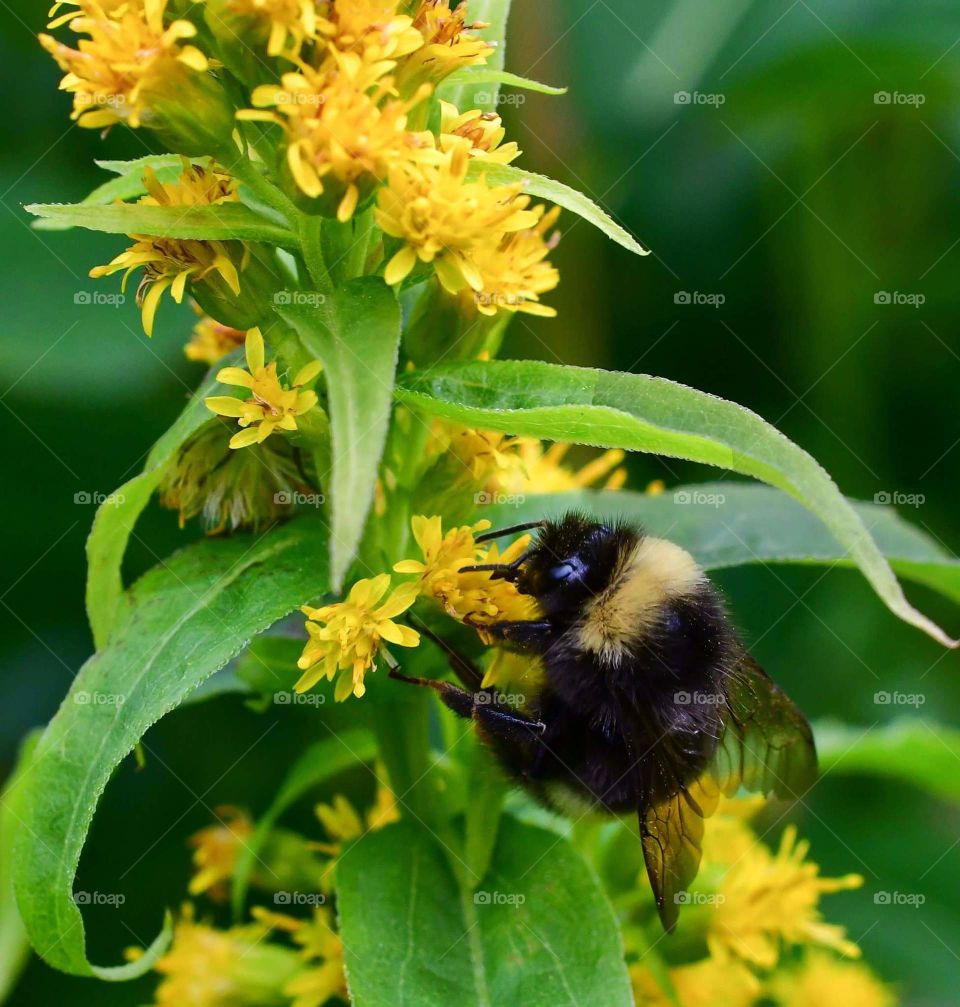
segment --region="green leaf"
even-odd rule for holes
[[[143,974],[163,951],[170,935],[165,930],[143,958],[127,966],[104,969],[87,962],[82,918],[71,894],[80,854],[99,798],[117,766],[151,726],[246,645],[249,640],[326,587],[326,531],[320,519],[310,516],[276,529],[266,536],[205,540],[178,553],[140,579],[130,590],[130,604],[105,649],[87,661],[37,746],[31,773],[31,787],[23,808],[24,827],[16,846],[15,884],[21,913],[33,946],[55,967],[73,974],[116,980]]]
[[[453,85],[461,87],[469,87],[473,85],[496,84],[553,96],[559,96],[567,93],[569,88],[549,85],[506,71],[493,69],[483,66],[464,70],[451,76],[447,81],[447,85]],[[460,111],[468,111],[467,106]]]
[[[475,33],[496,47],[480,70],[487,73],[496,73],[504,70],[506,54],[506,34],[511,0],[471,0],[469,10],[471,20],[489,26]],[[477,108],[483,111],[496,111],[498,106],[499,86],[497,82],[482,82],[474,81],[462,83],[452,78],[442,85],[439,92],[440,97],[455,104],[461,112]]]
[[[159,238],[213,240],[242,240],[261,241],[290,248],[298,246],[296,236],[287,229],[261,216],[243,204],[232,202],[210,206],[174,207],[131,204],[127,203],[104,206],[80,204],[33,204],[25,206],[26,211],[38,217],[53,220],[70,227],[82,227],[97,231],[120,234],[148,234]]]
[[[26,784],[35,748],[41,732],[37,730],[29,734],[21,745],[16,764],[4,787],[0,803],[0,1003],[6,1002],[29,957],[29,942],[16,904],[13,881],[15,839],[21,828],[24,801],[29,788]]]
[[[856,567],[856,563],[817,517],[798,502],[767,486],[734,482],[682,485],[655,496],[642,493],[589,491],[524,497],[521,503],[482,508],[476,516],[488,518],[498,527],[579,510],[605,520],[628,519],[653,535],[667,538],[688,550],[707,571],[753,564],[802,564]],[[948,553],[928,535],[904,521],[892,507],[848,501],[896,573],[905,578],[928,586],[960,603],[960,560]]]
[[[88,572],[86,591],[87,612],[97,650],[105,645],[123,602],[122,561],[135,524],[165,474],[166,467],[186,440],[212,418],[203,400],[210,395],[227,393],[231,390],[217,382],[216,375],[221,367],[240,360],[243,350],[237,350],[208,372],[200,386],[175,422],[156,443],[149,453],[144,471],[129,481],[108,497],[98,509],[87,545]]]
[[[96,159],[94,163],[101,169],[122,177],[138,177],[142,178],[144,169],[148,167],[158,173],[172,168],[182,172],[184,157],[178,154],[155,154],[129,160]],[[210,159],[204,158],[186,160],[198,163],[207,163]]]
[[[486,745],[475,740],[470,754],[467,790],[464,858],[467,870],[465,875],[466,879],[477,879],[472,888],[476,887],[487,874],[493,855],[502,816],[502,811],[508,788],[501,768]]]
[[[544,176],[510,165],[502,165],[476,159],[471,162],[469,169],[470,176],[476,178],[483,176],[490,185],[501,185],[524,182],[526,193],[549,201],[576,214],[599,229],[614,241],[636,254],[643,255],[649,254],[626,229],[619,224],[605,211],[586,195],[564,184]]]
[[[357,1007],[470,1007],[592,1005],[629,1007],[633,1002],[616,919],[593,874],[570,843],[549,832],[504,817],[490,871],[476,894],[458,886],[445,853],[429,832],[407,821],[363,836],[337,866],[337,890],[346,969],[352,1002]]]
[[[843,724],[832,720],[823,720],[814,725],[821,775],[838,773],[875,775],[894,779],[916,786],[937,797],[954,802],[960,801],[960,776],[957,772],[957,764],[960,759],[960,730],[943,724],[931,723],[919,717],[902,717],[882,726],[864,727]]]
[[[756,414],[736,404],[662,378],[532,362],[496,361],[443,366],[402,376],[396,397],[412,408],[467,424],[521,435],[653,453],[696,461],[749,475],[785,491],[819,517],[893,612],[947,646],[957,646],[942,630],[908,603],[894,574],[855,509],[848,503],[819,463]]]
[[[349,565],[354,560],[373,498],[378,468],[387,435],[400,341],[400,309],[394,293],[379,278],[369,277],[350,281],[315,306],[291,305],[276,308],[279,315],[296,330],[307,350],[324,364],[332,438],[333,459],[330,480],[322,480],[332,498],[331,563],[333,591],[339,591]]]
[[[376,756],[376,743],[369,731],[353,730],[338,733],[315,743],[301,754],[288,773],[271,805],[258,821],[255,829],[243,845],[234,871],[231,902],[235,918],[241,918],[251,874],[258,856],[276,822],[288,808],[311,789],[358,763],[371,763]]]
[[[96,188],[77,205],[84,206],[101,206],[141,196],[147,192],[143,180],[143,171],[146,166],[152,168],[161,182],[176,182],[183,170],[183,158],[178,155],[149,155],[132,161],[95,161],[98,166],[119,176],[104,183]],[[70,229],[77,225],[54,218],[44,219],[33,221],[33,228],[40,230],[58,231]]]

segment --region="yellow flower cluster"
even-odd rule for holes
[[[415,584],[404,584],[394,590],[385,598],[390,588],[390,575],[384,574],[368,580],[360,580],[354,585],[345,601],[315,609],[308,607],[301,609],[308,619],[306,626],[310,638],[297,665],[304,673],[295,686],[300,693],[312,687],[322,678],[332,681],[339,675],[335,689],[335,700],[341,701],[352,695],[362,697],[365,693],[364,676],[369,669],[376,670],[376,659],[385,642],[404,647],[416,647],[420,641],[419,634],[408,627],[393,621],[413,604],[419,592]]]
[[[484,63],[494,47],[476,33],[489,26],[469,19],[467,2],[444,0],[209,0],[168,10],[168,0],[75,0],[76,8],[52,21],[82,36],[75,49],[44,34],[40,41],[66,72],[61,87],[74,94],[74,117],[84,126],[103,127],[119,122],[158,129],[170,148],[194,156],[243,157],[230,135],[236,120],[264,122],[280,127],[281,173],[274,183],[298,196],[309,212],[335,216],[343,223],[375,202],[375,221],[388,240],[384,256],[378,244],[370,269],[382,268],[389,285],[404,283],[421,264],[472,315],[496,316],[501,311],[553,316],[540,298],[558,285],[559,275],[548,259],[558,212],[532,203],[523,183],[495,184],[487,180],[490,168],[510,164],[520,153],[495,113],[439,102],[439,123],[432,133],[430,101],[439,83],[456,70]],[[239,294],[237,262],[216,243],[140,237],[136,246],[96,274],[143,265],[155,286],[144,304],[144,326],[151,331],[157,300],[168,286],[178,301],[188,278],[196,282],[218,269],[235,297]],[[224,66],[185,41],[196,38],[202,21],[206,30],[255,69],[251,79],[223,52]],[[185,176],[179,191],[150,182],[148,203],[188,206],[193,186]],[[237,197],[227,182],[223,192],[203,192],[206,205]],[[243,90],[227,85],[233,69],[249,96],[230,101]]]
[[[184,906],[176,922],[171,947],[153,966],[162,979],[155,993],[155,1007],[243,1007],[266,1003],[284,1002],[277,995],[305,970],[296,951],[265,942],[273,923],[259,922],[222,930],[196,920],[191,905]],[[129,953],[131,959],[139,956],[139,950]]]
[[[376,670],[376,659],[386,643],[409,648],[418,646],[421,638],[415,630],[393,621],[422,596],[437,602],[448,615],[476,629],[483,638],[483,628],[496,621],[532,619],[538,614],[534,600],[518,592],[515,585],[485,572],[464,571],[464,567],[485,563],[508,563],[520,556],[530,542],[529,535],[516,540],[502,555],[496,545],[477,545],[475,535],[491,526],[484,520],[471,527],[454,528],[443,534],[441,517],[415,516],[411,528],[424,559],[401,561],[394,566],[395,573],[416,575],[417,580],[401,584],[391,592],[389,573],[356,582],[346,600],[316,609],[303,607],[309,639],[298,664],[304,673],[295,688],[301,692],[313,687],[322,677],[332,682],[339,674],[334,695],[338,701],[365,694],[364,678],[368,669]]]
[[[157,307],[164,292],[169,289],[174,302],[181,303],[188,283],[198,283],[217,275],[235,296],[241,291],[239,273],[246,267],[247,251],[241,242],[176,239],[134,234],[135,244],[105,265],[92,268],[89,275],[95,279],[124,269],[123,290],[131,273],[142,268],[144,272],[137,293],[137,303],[141,306],[143,326],[147,335],[152,335]],[[143,179],[148,193],[137,202],[143,206],[177,207],[213,206],[238,200],[235,180],[219,171],[208,169],[184,159],[183,170],[178,182],[162,183],[150,167],[145,167]]]
[[[100,128],[123,122],[134,128],[150,124],[152,113],[151,105],[158,91],[172,92],[185,75],[206,73],[210,64],[198,47],[182,44],[196,35],[196,27],[186,19],[165,20],[167,0],[147,0],[117,3],[104,0],[75,0],[78,9],[51,21],[51,29],[67,22],[76,34],[89,36],[78,41],[76,50],[46,34],[40,36],[41,43],[65,72],[60,88],[74,95],[73,117],[81,127]]]
[[[403,243],[386,266],[385,280],[392,285],[404,281],[421,261],[432,265],[442,286],[451,294],[468,294],[479,312],[493,316],[499,310],[549,315],[555,312],[539,303],[540,295],[554,288],[560,280],[557,271],[545,261],[551,246],[544,236],[556,219],[556,212],[546,213],[544,206],[531,207],[522,182],[489,187],[482,172],[471,173],[473,140],[446,134],[447,151],[438,159],[400,160],[391,165],[387,184],[379,193],[376,220],[382,230]]]
[[[310,639],[299,662],[304,674],[296,688],[306,691],[324,677],[331,681],[342,671],[336,690],[337,699],[364,694],[364,674],[373,666],[384,641],[416,647],[419,635],[390,621],[422,597],[433,601],[450,617],[475,629],[486,644],[492,641],[483,628],[500,621],[525,621],[537,618],[539,610],[534,599],[521,593],[513,582],[493,576],[491,572],[467,569],[478,565],[509,564],[521,557],[531,542],[529,534],[518,538],[502,552],[496,543],[477,543],[476,537],[491,527],[488,520],[444,530],[442,515],[416,515],[410,524],[421,558],[396,562],[393,573],[416,576],[416,581],[401,586],[386,600],[385,611],[376,606],[390,587],[389,574],[356,583],[347,601],[316,609],[304,608]],[[428,452],[458,475],[463,472],[471,492],[480,488],[483,494],[556,492],[590,487],[605,479],[605,489],[618,489],[626,480],[623,451],[608,451],[577,471],[561,465],[569,445],[556,444],[546,449],[541,441],[439,422],[432,431]],[[496,650],[486,672],[484,685],[508,685],[532,681],[540,672],[535,662]],[[463,486],[453,490],[459,496]]]
[[[507,620],[530,620],[537,616],[537,606],[531,597],[521,594],[513,582],[494,578],[490,572],[464,572],[464,568],[479,564],[511,563],[522,555],[530,543],[530,536],[521,536],[501,554],[496,544],[478,545],[475,540],[476,535],[490,528],[490,521],[481,521],[473,525],[454,528],[443,534],[441,517],[416,516],[411,522],[414,538],[422,554],[422,560],[405,560],[393,566],[396,573],[417,575],[418,592],[437,602],[450,617],[478,629],[495,622]]]
[[[547,448],[539,438],[513,437],[498,432],[464,427],[438,420],[432,431],[430,451],[440,457],[452,459],[480,489],[490,496],[570,492],[588,488],[619,490],[626,482],[627,472],[623,465],[626,453],[618,449],[606,451],[579,469],[572,469],[563,464],[571,445],[557,442]]]
[[[398,0],[352,0],[327,4],[306,19],[296,3],[272,5],[273,26],[271,45],[285,35],[295,42],[283,55],[297,68],[282,75],[279,84],[258,86],[251,95],[254,108],[240,111],[239,118],[280,124],[286,134],[286,164],[296,185],[311,200],[325,194],[335,202],[339,219],[348,220],[374,185],[385,180],[391,164],[431,153],[436,145],[431,134],[408,129],[410,112],[432,92],[434,84],[458,68],[482,61],[491,48],[469,34],[475,26],[464,22],[465,3],[451,11],[446,1],[424,0],[413,16],[398,13]]]
[[[783,1007],[813,1007],[820,1004],[841,1003],[850,1007],[893,1007],[896,998],[863,964],[853,961],[861,952],[840,926],[824,923],[818,906],[822,895],[860,887],[863,879],[856,874],[834,879],[821,877],[818,865],[808,859],[809,844],[798,840],[794,826],[786,828],[776,851],[759,842],[746,821],[763,803],[762,797],[723,802],[719,813],[707,822],[698,892],[703,911],[681,917],[679,935],[707,948],[707,957],[670,966],[667,975],[674,997],[664,989],[663,975],[643,962],[644,947],[638,944],[631,974],[637,1007],[759,1007],[760,1003]]]
[[[236,449],[261,443],[276,430],[297,431],[296,419],[314,407],[318,401],[316,392],[300,390],[318,376],[323,366],[317,360],[306,365],[295,375],[292,387],[285,388],[278,379],[276,361],[266,365],[264,342],[259,329],[254,328],[247,333],[245,343],[247,368],[229,367],[221,369],[217,375],[217,380],[224,384],[249,389],[249,397],[242,399],[231,396],[213,396],[204,400],[207,407],[216,414],[237,419],[243,429],[230,440],[230,447]]]
[[[214,810],[218,819],[217,824],[206,827],[191,837],[191,845],[194,849],[193,862],[195,870],[187,891],[194,896],[207,892],[222,894],[225,882],[232,877],[240,850],[253,832],[253,825],[245,812],[233,807],[225,806]]]
[[[184,347],[184,353],[189,360],[209,364],[215,364],[228,354],[245,343],[245,332],[220,323],[200,312],[202,316],[194,326],[192,337]]]

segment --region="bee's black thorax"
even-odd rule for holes
[[[726,678],[740,650],[716,591],[690,556],[678,547],[623,526],[606,527],[575,516],[544,528],[520,578],[520,589],[536,596],[555,632],[541,650],[547,683],[537,705],[544,720],[553,725],[546,747],[554,753],[533,770],[545,779],[568,775],[563,767],[577,767],[572,787],[612,808],[635,799],[637,785],[633,765],[646,752],[631,752],[624,733],[642,728],[640,746],[670,745],[684,756],[692,776],[699,772],[712,754],[720,729]],[[656,762],[641,758],[641,775]],[[653,792],[659,787],[652,777],[646,784]]]

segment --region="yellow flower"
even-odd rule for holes
[[[494,579],[490,572],[462,572],[464,567],[488,563],[509,563],[521,556],[531,541],[529,536],[520,537],[501,555],[496,545],[478,546],[474,535],[491,527],[488,521],[452,529],[443,535],[441,517],[415,516],[411,522],[414,537],[423,555],[423,561],[406,560],[394,565],[395,572],[418,575],[418,590],[438,603],[453,619],[470,624],[482,634],[483,626],[502,620],[528,620],[536,617],[537,609],[534,599],[520,594],[515,584],[503,579]]]
[[[223,894],[224,887],[223,883],[232,877],[240,847],[244,846],[253,830],[252,823],[244,812],[234,807],[225,806],[215,810],[219,822],[200,830],[191,837],[190,843],[195,849],[193,857],[195,873],[189,884],[188,891],[193,896],[212,891]]]
[[[532,211],[538,222],[529,228],[504,235],[498,242],[481,243],[472,254],[471,261],[480,278],[480,285],[472,290],[474,304],[481,315],[494,316],[500,310],[519,312],[546,317],[556,317],[556,310],[539,302],[540,295],[552,290],[559,284],[559,272],[546,258],[554,244],[543,237],[557,221],[559,207],[548,212],[541,204]]]
[[[194,920],[192,906],[186,905],[176,923],[171,947],[153,967],[164,977],[155,993],[156,1007],[255,1007],[262,1004],[282,1002],[281,991],[303,968],[295,952],[263,941],[268,928],[260,924],[218,930]]]
[[[722,963],[738,960],[762,968],[771,968],[777,963],[782,945],[816,945],[834,949],[847,956],[859,957],[859,947],[846,939],[843,927],[824,923],[817,908],[821,895],[859,887],[864,879],[855,873],[836,879],[820,877],[818,864],[805,860],[809,845],[806,841],[797,841],[796,827],[790,826],[784,832],[776,853],[757,842],[730,866],[721,883],[716,906],[708,926],[707,943],[713,957]]]
[[[496,475],[510,471],[516,464],[517,456],[515,451],[521,440],[498,432],[462,427],[440,421],[434,432],[434,449],[440,454],[448,454],[457,460],[464,469],[468,471],[473,481],[483,484]]]
[[[369,831],[376,831],[400,819],[394,792],[379,779],[375,801],[363,818],[344,795],[335,795],[331,804],[319,803],[315,808],[315,813],[331,842],[313,843],[313,848],[332,857],[338,856],[344,844],[354,841]]]
[[[423,37],[413,25],[413,17],[397,14],[398,0],[339,0],[327,4],[326,16],[319,19],[319,27],[322,34],[341,52],[356,52],[369,62],[398,59],[421,47],[424,43]]]
[[[347,798],[339,794],[334,796],[331,804],[318,804],[315,808],[315,813],[328,835],[336,842],[332,845],[317,846],[325,852],[335,853],[339,851],[341,844],[359,838],[365,831],[363,822],[359,814]]]
[[[243,429],[230,440],[230,447],[234,449],[261,443],[276,430],[297,431],[296,418],[312,409],[317,404],[317,394],[311,390],[300,392],[301,387],[315,379],[322,369],[318,360],[305,366],[295,375],[292,387],[286,389],[279,381],[275,362],[265,365],[263,338],[259,329],[253,328],[246,335],[246,357],[248,369],[233,367],[222,368],[216,378],[221,383],[249,389],[251,393],[245,400],[229,396],[216,396],[205,399],[206,407],[219,415],[236,418]]]
[[[162,294],[168,289],[176,303],[182,302],[187,282],[196,283],[215,277],[221,279],[235,296],[240,292],[239,271],[246,266],[246,248],[239,242],[208,241],[166,238],[134,234],[135,244],[105,265],[91,269],[90,277],[98,278],[125,269],[122,286],[124,290],[131,273],[140,268],[145,270],[137,291],[137,302],[141,306],[143,326],[147,335],[152,335],[155,314]],[[138,200],[138,205],[176,207],[209,206],[238,200],[236,181],[226,175],[194,164],[184,159],[184,171],[176,183],[161,183],[151,168],[144,168],[144,182],[149,194]]]
[[[214,364],[244,343],[245,333],[241,330],[224,325],[204,315],[194,326],[192,338],[184,347],[184,353],[189,360],[210,364]]]
[[[385,177],[392,162],[416,156],[418,150],[432,151],[432,145],[422,135],[406,131],[408,113],[427,93],[422,90],[406,101],[393,97],[393,79],[386,75],[393,62],[366,63],[359,55],[331,50],[334,65],[317,70],[303,63],[298,71],[283,74],[280,85],[264,85],[255,89],[251,98],[257,109],[276,109],[272,111],[244,110],[237,114],[240,119],[274,122],[286,131],[286,163],[297,186],[310,198],[322,196],[330,182],[337,202],[338,220],[350,220],[361,198]]]
[[[736,962],[722,963],[708,958],[701,961],[669,969],[669,978],[675,990],[680,1007],[750,1007],[755,1003],[760,984],[748,969]],[[651,970],[640,963],[630,967],[630,975],[637,1007],[672,1007],[673,1001],[663,992]]]
[[[232,17],[249,18],[267,33],[267,52],[269,56],[297,55],[305,42],[315,40],[318,32],[318,18],[314,0],[226,0],[225,9]]]
[[[338,858],[341,854],[345,845],[350,844],[368,832],[378,830],[400,819],[396,800],[392,791],[382,780],[382,771],[378,769],[378,787],[374,803],[362,817],[348,799],[342,795],[335,795],[331,803],[315,805],[315,813],[327,836],[326,841],[311,842],[309,847],[329,857],[324,866],[319,884],[320,889],[325,893],[334,890],[334,877]]]
[[[335,700],[342,701],[352,694],[359,698],[365,694],[364,676],[369,669],[376,670],[375,659],[385,643],[406,647],[417,647],[420,641],[420,635],[408,627],[392,621],[414,604],[419,592],[416,584],[405,584],[398,587],[384,599],[390,587],[390,575],[383,574],[371,579],[360,580],[353,586],[346,601],[314,609],[305,606],[301,611],[309,618],[306,627],[310,638],[297,665],[304,673],[295,686],[297,692],[303,692],[312,687],[323,677],[332,682],[340,671],[335,690]]]
[[[822,1007],[827,1004],[836,1004],[845,1007],[893,1007],[898,1000],[891,990],[884,984],[862,963],[839,960],[830,953],[810,950],[799,967],[773,976],[766,991],[778,1007]]]
[[[623,486],[627,477],[626,469],[621,466],[626,454],[618,449],[607,451],[578,470],[565,467],[562,463],[571,445],[557,442],[545,449],[542,441],[530,438],[517,438],[514,443],[515,450],[510,464],[499,467],[486,486],[491,493],[518,494],[570,492],[595,486],[605,479],[599,489],[616,490]]]
[[[493,112],[482,112],[476,109],[460,114],[455,106],[447,102],[440,101],[441,121],[439,143],[442,150],[447,153],[459,144],[468,143],[471,157],[499,164],[510,164],[521,153],[516,143],[512,141],[501,146],[505,133],[500,116]]]
[[[81,127],[102,128],[122,121],[133,127],[155,124],[150,104],[160,91],[173,92],[186,75],[206,73],[209,62],[200,50],[182,42],[195,36],[197,30],[188,20],[177,19],[164,27],[164,17],[167,0],[145,0],[141,3],[102,4],[94,0],[77,0],[78,10],[58,18],[54,25],[68,22],[73,32],[90,36],[79,41],[75,50],[46,34],[39,36],[40,42],[66,73],[59,86],[74,95],[73,117]]]
[[[466,181],[470,157],[466,145],[457,145],[439,163],[417,162],[396,162],[390,168],[388,185],[380,190],[376,215],[378,225],[388,234],[405,242],[386,267],[385,280],[390,285],[403,281],[413,270],[418,260],[433,264],[442,285],[451,293],[457,293],[468,286],[477,291],[484,290],[484,277],[470,257],[479,248],[500,241],[505,234],[536,228],[541,215],[528,209],[529,197],[522,195],[523,183],[491,187],[483,180]]]
[[[425,43],[406,60],[400,71],[400,80],[404,85],[427,79],[437,83],[456,70],[483,63],[494,50],[489,43],[470,33],[489,27],[485,22],[467,23],[468,12],[466,0],[451,5],[452,0],[421,0],[414,16],[414,23]]]
[[[286,984],[283,991],[286,996],[294,998],[291,1007],[318,1007],[334,997],[349,1001],[343,965],[343,944],[335,930],[333,915],[328,906],[315,906],[312,919],[303,920],[258,909],[253,909],[253,915],[267,926],[288,932],[299,946],[299,958],[311,963]]]
[[[485,688],[497,687],[502,694],[514,692],[524,695],[534,695],[539,693],[542,688],[544,680],[544,672],[538,660],[528,654],[523,654],[501,648],[493,648],[493,653],[487,665],[481,685]]]

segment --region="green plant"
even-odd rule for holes
[[[512,313],[548,313],[541,301],[558,279],[546,260],[554,218],[532,196],[578,214],[636,253],[641,247],[590,200],[560,184],[514,167],[494,113],[500,86],[548,89],[508,74],[487,39],[502,39],[508,4],[492,0],[473,13],[492,27],[474,30],[444,4],[379,5],[377,31],[368,39],[333,5],[320,19],[211,2],[164,21],[163,4],[108,11],[82,2],[69,27],[120,46],[146,33],[165,42],[135,85],[81,75],[81,64],[55,42],[45,43],[70,72],[81,125],[141,124],[172,152],[104,166],[117,176],[79,204],[31,207],[46,226],[81,226],[134,237],[134,246],[95,274],[141,268],[144,329],[153,332],[162,295],[191,293],[205,313],[193,350],[220,360],[138,474],[101,507],[89,542],[88,609],[97,647],[32,757],[15,870],[20,909],[33,944],[59,969],[107,979],[129,978],[168,958],[169,925],[137,961],[110,969],[89,964],[72,880],[96,804],[112,773],[150,726],[236,657],[236,686],[267,698],[308,696],[321,677],[335,680],[345,714],[317,702],[318,727],[332,734],[295,762],[274,806],[253,832],[223,824],[240,842],[228,871],[238,923],[229,940],[255,943],[285,928],[307,940],[306,924],[261,917],[255,931],[243,922],[247,888],[261,852],[271,871],[325,894],[317,866],[272,827],[290,801],[354,763],[383,771],[404,820],[382,829],[340,829],[353,844],[334,876],[351,997],[360,1004],[388,1002],[402,976],[401,1001],[556,1002],[563,987],[573,999],[616,1004],[630,997],[614,901],[633,957],[648,953],[650,907],[635,866],[616,865],[627,829],[584,827],[567,839],[532,823],[529,806],[501,815],[507,787],[481,746],[432,703],[381,676],[365,681],[381,644],[415,674],[438,675],[440,656],[398,619],[424,592],[400,585],[371,631],[356,613],[328,605],[352,584],[355,607],[381,601],[395,567],[408,574],[417,545],[479,515],[555,512],[575,504],[596,514],[629,511],[653,525],[663,507],[685,505],[671,534],[709,567],[770,560],[856,564],[892,611],[946,644],[954,643],[907,602],[891,569],[957,597],[956,563],[884,511],[873,531],[810,456],[748,410],[663,379],[494,358]],[[690,459],[753,477],[774,487],[680,488],[673,497],[586,489],[536,443],[539,439]],[[186,516],[202,511],[216,529],[238,531],[189,546],[127,588],[120,567],[136,519],[157,490]],[[304,969],[295,949],[278,947],[256,976],[233,976],[251,1002],[272,1002]],[[305,603],[315,647],[266,632]],[[489,605],[518,603],[487,585],[468,585],[427,591],[462,618],[453,590],[478,590]],[[510,916],[521,894],[531,938],[520,946],[526,976],[518,978]],[[697,540],[715,524],[711,500],[724,496],[726,542]],[[497,905],[474,898],[490,880],[515,900]],[[370,137],[360,152],[323,122],[333,108],[350,139]],[[321,919],[321,967],[331,960],[329,919]],[[534,501],[531,492],[552,483],[569,492]],[[350,16],[368,19],[375,5],[356,4]],[[752,524],[749,542],[733,531],[737,520]],[[115,71],[119,57],[110,49],[102,67]],[[678,996],[664,966],[665,996]],[[339,643],[325,634],[335,615]]]

